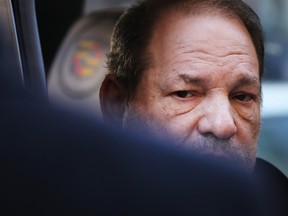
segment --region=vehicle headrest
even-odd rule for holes
[[[110,39],[115,23],[122,13],[123,9],[107,9],[95,12],[83,17],[72,26],[62,44],[58,52],[49,72],[48,83],[48,91],[51,100],[55,102],[60,103],[85,112],[89,111],[93,114],[99,115],[101,113],[100,108],[99,91],[102,81],[106,74],[106,69],[105,65],[106,61],[106,55],[109,47]]]

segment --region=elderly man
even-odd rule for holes
[[[264,50],[261,24],[257,15],[242,0],[144,0],[126,11],[116,26],[112,39],[111,48],[108,58],[108,65],[109,73],[106,77],[101,87],[100,98],[104,119],[122,126],[126,129],[137,128],[158,135],[171,138],[179,145],[205,153],[218,155],[239,161],[252,169],[255,163],[257,143],[260,125],[261,79],[263,72],[263,66]]]

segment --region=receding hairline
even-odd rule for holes
[[[159,7],[157,11],[159,15],[155,15],[156,21],[159,21],[165,17],[169,12],[173,13],[177,12],[185,17],[195,16],[202,15],[209,15],[216,16],[218,15],[227,18],[233,18],[238,20],[242,23],[241,19],[238,14],[234,11],[231,11],[229,7],[225,7],[220,5],[216,0],[212,1],[202,1],[196,0],[195,2],[187,1],[185,2],[169,1],[171,3],[163,6],[165,7]],[[152,32],[155,27],[155,25],[152,29]],[[157,22],[154,23],[157,25]],[[160,1],[158,1],[158,5]]]

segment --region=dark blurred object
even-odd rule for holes
[[[255,192],[249,179],[244,172],[230,164],[225,164],[215,158],[205,158],[189,153],[181,152],[175,148],[156,144],[152,141],[146,140],[141,136],[133,137],[125,135],[97,122],[78,117],[66,110],[52,108],[45,104],[37,102],[36,98],[24,96],[2,98],[0,102],[1,134],[0,157],[1,180],[0,191],[0,211],[1,215],[148,215],[259,215],[255,196]]]

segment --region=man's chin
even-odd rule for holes
[[[237,164],[247,170],[252,172],[254,168],[256,161],[256,150],[250,149],[243,149],[238,146],[241,146],[234,143],[218,140],[208,138],[207,140],[200,139],[198,140],[180,145],[182,148],[186,148],[206,156],[207,155],[209,155],[221,158],[224,160],[230,161],[236,164]]]
[[[216,151],[204,150],[202,151],[197,151],[197,152],[206,156],[206,155],[220,158],[226,161],[231,162],[237,165],[238,166],[242,167],[246,170],[250,172],[252,172],[254,168],[256,160],[256,156],[254,159],[253,157],[238,153],[239,154],[235,154],[235,151],[233,154],[221,151],[221,150]]]

